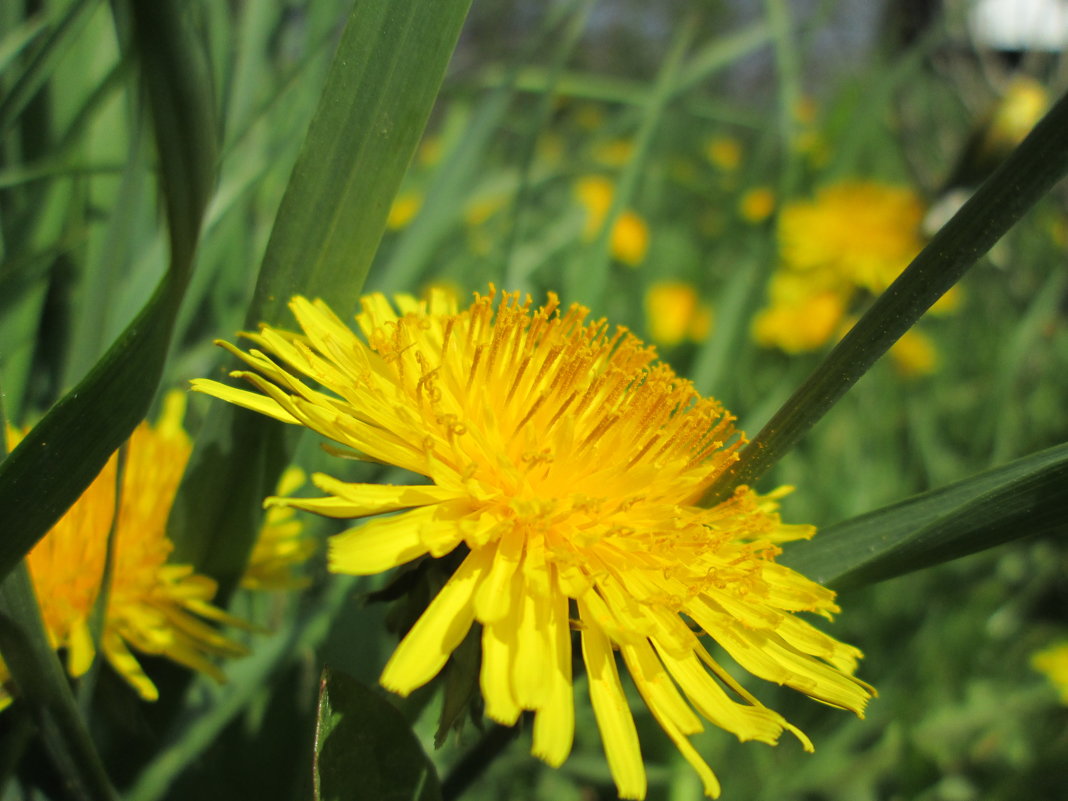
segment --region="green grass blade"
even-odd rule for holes
[[[9,572],[82,492],[146,413],[155,393],[169,345],[171,329],[187,282],[201,216],[209,192],[215,163],[209,98],[176,3],[137,0],[130,5],[134,24],[134,46],[139,54],[155,129],[163,197],[170,226],[171,256],[170,268],[151,299],[83,381],[61,399],[0,466],[0,576]]]
[[[342,317],[353,309],[385,228],[389,208],[423,132],[471,2],[454,0],[432,4],[378,0],[356,4],[343,33],[323,92],[282,201],[246,317],[246,326],[288,323],[287,301],[296,293],[325,299]],[[189,561],[221,581],[224,594],[242,574],[258,525],[263,497],[272,489],[289,449],[281,440],[281,429],[273,421],[218,403],[199,438],[169,524],[176,560]]]
[[[79,798],[95,801],[117,799],[79,713],[62,667],[48,640],[37,604],[28,568],[21,562],[0,583],[0,650],[17,687],[20,698],[30,706],[45,744],[56,766]]]
[[[1068,531],[1064,510],[1068,502],[1068,444],[1050,448],[964,480],[826,528],[812,540],[788,545],[780,561],[816,580],[840,589],[862,586],[990,548],[1018,538]]]
[[[8,135],[24,110],[48,79],[62,55],[66,45],[86,24],[90,16],[89,12],[97,0],[76,0],[33,54],[12,87],[0,99],[0,140]]]
[[[1059,180],[1068,174],[1068,94],[1053,107],[1015,151],[929,243],[740,454],[741,458],[713,484],[703,502],[710,505],[726,497],[737,485],[754,483],[843,396],[880,356],[934,304],[984,254]]]
[[[287,318],[286,303],[295,292],[321,297],[340,311],[353,308],[383,233],[390,206],[424,130],[471,1],[455,0],[433,3],[377,1],[357,3],[342,38],[318,108],[279,210],[246,322],[252,327],[261,322],[279,323]]]
[[[645,169],[651,154],[652,144],[670,102],[675,95],[687,52],[694,35],[696,20],[692,17],[681,23],[659,72],[647,105],[643,110],[641,125],[635,137],[633,155],[626,165],[613,192],[612,201],[590,250],[590,256],[581,270],[570,270],[565,276],[567,300],[580,302],[596,310],[603,307],[603,300],[609,280],[611,261],[611,236],[615,224],[635,193],[640,176]]]

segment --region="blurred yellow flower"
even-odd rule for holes
[[[407,190],[398,194],[394,199],[387,218],[387,228],[391,230],[398,230],[408,225],[414,218],[422,206],[423,200],[423,193],[417,190]]]
[[[750,223],[761,223],[770,217],[774,210],[776,201],[774,192],[769,187],[760,186],[752,188],[744,193],[739,204],[739,210],[742,217]]]
[[[650,236],[648,226],[644,219],[635,212],[629,210],[622,212],[613,227],[610,246],[613,257],[627,266],[636,267],[642,263],[648,250]]]
[[[742,148],[738,140],[730,137],[719,136],[710,139],[706,145],[705,154],[710,163],[725,172],[733,172],[740,166],[742,157]]]
[[[1047,677],[1057,691],[1062,703],[1068,705],[1068,642],[1061,642],[1033,654],[1031,664],[1034,669]]]
[[[920,228],[924,209],[918,197],[910,188],[863,181],[848,181],[827,186],[818,191],[814,199],[794,201],[783,207],[779,220],[780,257],[786,267],[798,272],[828,270],[843,280],[876,293],[883,291],[909,263],[922,247]]]
[[[296,573],[296,569],[305,562],[316,550],[316,541],[304,535],[303,525],[291,507],[273,507],[268,509],[241,583],[242,588],[253,590],[290,590],[307,586],[309,579]],[[288,496],[306,483],[306,475],[300,468],[291,467],[284,471],[275,492],[280,496]]]
[[[626,209],[619,215],[611,232],[610,245],[612,256],[623,264],[634,267],[639,265],[644,260],[649,246],[650,232],[645,219],[632,210]],[[611,181],[601,176],[585,176],[576,183],[575,193],[586,212],[586,220],[583,232],[584,241],[593,241],[598,235],[613,201],[614,187]]]
[[[685,340],[697,342],[706,338],[711,332],[713,318],[711,307],[701,302],[697,292],[693,285],[685,282],[663,281],[650,286],[645,295],[645,307],[647,326],[652,340],[665,346],[673,346]]]
[[[830,341],[840,329],[846,310],[843,293],[833,287],[823,286],[811,279],[784,272],[773,275],[770,287],[770,305],[756,315],[753,326],[753,335],[758,344],[768,347],[777,347],[788,353],[798,353],[815,349]]]
[[[889,353],[895,367],[904,377],[913,378],[931,374],[936,371],[939,365],[938,352],[930,338],[922,332],[914,328],[907,331],[891,348]]]
[[[113,524],[111,576],[99,646],[103,657],[146,700],[155,700],[159,693],[131,651],[162,656],[223,681],[223,674],[208,657],[237,657],[247,653],[242,645],[223,635],[211,623],[245,625],[210,603],[216,592],[216,583],[188,566],[166,562],[173,546],[165,534],[168,514],[192,447],[181,425],[184,408],[184,394],[169,393],[158,425],[141,424],[133,432],[125,450],[116,516],[116,484],[119,480],[119,457],[113,455],[96,479],[28,555],[28,565],[48,636],[54,648],[66,650],[67,670],[73,678],[83,675],[95,660],[97,649],[89,624],[99,598]],[[6,705],[11,698],[0,689],[0,703]],[[7,683],[7,669],[0,662],[0,676]],[[22,435],[8,431],[12,445]]]
[[[199,379],[194,388],[285,422],[307,426],[365,458],[405,468],[430,480],[408,486],[350,484],[320,473],[312,477],[326,498],[270,498],[268,503],[362,521],[330,540],[329,567],[336,572],[369,576],[422,558],[457,554],[461,563],[388,660],[380,683],[405,696],[436,676],[477,620],[482,649],[479,680],[488,717],[513,726],[525,709],[533,712],[533,753],[554,767],[567,759],[575,733],[572,636],[577,631],[590,699],[613,777],[622,798],[643,799],[647,782],[635,724],[619,676],[618,654],[653,716],[701,777],[706,795],[717,796],[720,783],[687,737],[703,729],[701,717],[743,739],[773,743],[787,730],[812,749],[805,734],[759,702],[720,662],[727,656],[758,678],[789,686],[827,704],[861,714],[873,689],[852,675],[861,653],[819,631],[795,612],[806,611],[829,617],[837,610],[833,593],[774,561],[782,542],[812,536],[813,527],[783,524],[777,512],[778,493],[762,496],[746,486],[712,509],[694,505],[733,459],[743,439],[718,401],[702,398],[634,336],[589,317],[581,305],[563,309],[552,294],[544,306],[492,289],[462,310],[446,295],[363,298],[356,334],[319,301],[294,298],[291,305],[303,334],[263,326],[247,352],[223,345],[253,369],[238,372],[257,392]],[[302,374],[323,387],[305,385]]]

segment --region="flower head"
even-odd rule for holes
[[[733,459],[742,439],[718,401],[701,397],[634,336],[594,319],[578,304],[564,310],[552,294],[544,306],[492,289],[462,310],[446,295],[432,293],[428,299],[364,297],[356,335],[321,302],[296,297],[290,305],[304,333],[262,327],[248,352],[224,345],[254,369],[235,373],[253,383],[255,393],[200,379],[194,388],[289,423],[303,424],[367,459],[404,467],[429,481],[403,486],[347,483],[319,473],[312,480],[327,496],[267,501],[339,518],[370,518],[331,539],[328,566],[336,572],[368,576],[418,559],[457,553],[461,564],[389,658],[380,682],[395,693],[407,694],[434,678],[477,621],[481,632],[480,684],[488,717],[512,725],[525,709],[534,712],[533,753],[553,766],[562,763],[572,747],[574,728],[572,653],[574,634],[589,678],[589,694],[613,777],[625,798],[643,798],[647,784],[636,729],[624,695],[616,651],[656,720],[701,776],[706,794],[717,795],[719,782],[687,738],[708,721],[744,739],[774,743],[785,729],[812,748],[805,735],[760,702],[722,667],[726,657],[760,678],[790,686],[830,705],[861,713],[872,689],[851,675],[860,654],[794,614],[806,610],[828,617],[837,610],[831,592],[774,561],[781,542],[812,535],[812,527],[782,524],[775,499],[741,487],[727,501],[707,509],[695,503]]]
[[[821,347],[842,330],[839,324],[857,298],[864,293],[878,294],[887,288],[922,247],[921,226],[923,210],[919,198],[908,188],[861,181],[845,181],[822,188],[813,199],[788,203],[780,213],[778,236],[781,263],[769,285],[769,305],[759,313],[754,323],[754,335],[760,344],[778,347],[790,353]]]
[[[168,395],[162,417],[155,427],[142,422],[130,437],[120,471],[120,457],[114,454],[86,491],[28,554],[28,564],[47,633],[55,649],[65,649],[69,674],[76,678],[87,672],[97,653],[90,622],[101,591],[110,546],[112,553],[103,627],[99,637],[100,650],[109,663],[145,700],[155,700],[159,694],[132,651],[163,656],[222,680],[222,673],[209,657],[244,655],[246,648],[222,634],[212,623],[243,624],[210,603],[217,589],[214,580],[194,572],[193,566],[167,563],[172,546],[165,532],[167,518],[192,446],[181,425],[185,397],[179,392]],[[0,664],[0,673],[6,681],[8,671]]]
[[[1057,692],[1061,703],[1068,705],[1068,641],[1063,641],[1049,646],[1033,654],[1031,660],[1032,667],[1037,671],[1045,675]]]

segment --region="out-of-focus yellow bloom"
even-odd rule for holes
[[[316,541],[304,535],[303,524],[296,516],[293,508],[275,506],[268,509],[262,526],[241,582],[241,587],[252,590],[288,590],[301,588],[308,584],[309,578],[297,574],[296,569],[305,562],[316,550]],[[278,496],[289,496],[307,481],[304,471],[296,467],[291,467],[282,473],[276,492]]]
[[[583,233],[583,238],[588,241],[592,241],[597,235],[611,205],[614,192],[613,183],[603,176],[585,176],[577,181],[575,188],[576,195],[586,212],[586,220]]]
[[[99,650],[104,658],[145,700],[155,700],[159,693],[133,652],[162,656],[223,681],[223,674],[209,657],[237,657],[246,654],[246,647],[222,634],[213,624],[246,625],[212,604],[217,584],[188,565],[167,563],[173,547],[166,535],[166,521],[192,447],[181,425],[184,409],[184,393],[169,393],[158,425],[141,424],[134,430],[126,447],[121,477],[118,454],[112,456],[94,481],[28,554],[28,565],[47,634],[53,648],[66,650],[67,669],[72,677],[80,677],[90,668]],[[111,569],[103,625],[95,643],[90,624],[101,593],[111,534]],[[6,690],[0,689],[0,707],[11,702]],[[13,446],[22,435],[9,429],[8,440]],[[6,683],[9,673],[0,661],[0,680]]]
[[[483,224],[504,207],[508,201],[509,194],[498,191],[476,195],[467,203],[464,213],[465,222],[470,226],[477,226]]]
[[[632,157],[634,146],[632,141],[627,139],[617,139],[600,143],[595,146],[592,154],[594,161],[605,166],[618,167],[625,165]]]
[[[815,349],[829,342],[840,329],[846,310],[843,294],[833,288],[821,287],[810,279],[779,272],[773,278],[771,284],[771,304],[756,316],[753,326],[753,335],[758,344],[768,347],[777,347],[788,353],[798,353]]]
[[[744,193],[739,204],[739,210],[742,218],[754,224],[762,222],[770,217],[775,208],[775,194],[769,187],[761,186],[752,188]]]
[[[1068,642],[1062,642],[1037,652],[1032,656],[1031,663],[1033,668],[1046,676],[1057,690],[1062,703],[1068,705]]]
[[[795,201],[783,207],[779,221],[780,258],[788,269],[801,273],[817,270],[829,271],[844,281],[876,293],[882,292],[922,248],[920,229],[924,209],[917,195],[910,188],[865,181],[848,181],[827,186],[818,191],[814,199]]]
[[[423,202],[423,194],[417,190],[407,190],[398,194],[394,199],[387,218],[387,228],[391,230],[398,230],[408,225],[420,210]]]
[[[653,283],[645,293],[645,307],[647,326],[652,340],[664,346],[673,346],[685,340],[701,341],[711,333],[713,318],[711,306],[701,302],[695,287],[691,283],[672,281]]]
[[[613,227],[610,246],[613,257],[625,265],[632,267],[637,267],[644,261],[648,248],[650,236],[648,226],[644,219],[635,212],[627,210],[621,213]]]
[[[434,134],[428,136],[422,140],[417,152],[417,159],[419,164],[425,167],[433,166],[440,162],[443,155],[444,149],[443,143],[440,135]]]
[[[737,139],[721,136],[709,140],[705,149],[705,154],[710,163],[724,172],[733,172],[740,166],[742,157],[742,148]]]
[[[795,120],[799,123],[805,126],[810,126],[814,124],[816,120],[818,110],[818,106],[815,100],[810,96],[806,95],[799,98],[792,108],[792,112]]]
[[[624,210],[617,219],[611,233],[610,246],[613,257],[627,266],[638,266],[644,259],[647,252],[650,238],[648,225],[642,217],[632,210]],[[576,195],[586,211],[586,220],[583,233],[584,240],[593,241],[598,236],[613,199],[614,189],[612,182],[601,176],[586,176],[576,183]]]
[[[310,428],[364,458],[404,468],[428,479],[412,485],[351,484],[320,473],[312,479],[327,496],[268,500],[353,523],[330,541],[329,569],[340,574],[373,575],[422,559],[452,556],[457,567],[392,654],[379,680],[385,688],[406,696],[435,678],[470,632],[482,643],[478,682],[488,718],[512,726],[530,710],[533,754],[558,767],[571,751],[575,730],[574,665],[580,651],[588,680],[585,686],[620,797],[642,800],[648,783],[636,725],[619,675],[622,665],[656,721],[699,775],[706,795],[719,795],[719,781],[689,738],[704,728],[702,718],[740,738],[773,744],[788,731],[809,751],[813,745],[798,728],[760,702],[723,663],[728,657],[743,671],[861,716],[874,689],[853,675],[861,652],[817,629],[800,611],[829,618],[838,611],[833,592],[776,561],[782,543],[812,536],[812,526],[785,524],[777,511],[782,491],[761,495],[745,485],[711,508],[696,505],[745,440],[719,402],[701,396],[625,329],[612,330],[578,304],[565,309],[552,294],[544,305],[492,289],[464,309],[436,293],[428,299],[363,297],[355,333],[322,302],[296,298],[290,303],[302,334],[263,326],[247,352],[225,345],[249,367],[233,375],[248,379],[255,392],[201,379],[194,388],[281,421]]]
[[[889,352],[895,367],[904,377],[913,378],[931,374],[939,367],[939,358],[937,350],[932,340],[926,334],[914,328],[907,331],[891,348]]]
[[[1049,94],[1042,84],[1030,77],[1021,75],[1014,78],[995,107],[984,133],[981,145],[981,156],[1000,158],[1021,142],[1045,112],[1049,104]]]

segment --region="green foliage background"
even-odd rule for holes
[[[881,691],[863,722],[768,686],[754,692],[808,732],[818,750],[738,744],[714,728],[694,740],[724,782],[724,799],[1001,799],[1057,797],[1057,769],[1068,757],[1068,712],[1029,663],[1032,652],[1066,636],[1065,459],[1068,389],[1068,198],[1059,184],[986,256],[974,236],[943,240],[925,256],[934,267],[981,258],[964,280],[962,312],[922,322],[943,357],[937,373],[907,382],[879,355],[877,337],[856,336],[850,350],[793,357],[754,345],[748,331],[776,261],[775,221],[747,222],[737,208],[748,188],[773,187],[780,204],[843,176],[906,183],[933,199],[1005,75],[992,59],[971,49],[958,19],[940,20],[906,46],[888,19],[863,46],[828,53],[828,39],[865,29],[853,3],[820,2],[805,16],[783,0],[767,0],[741,15],[728,4],[567,2],[445,2],[167,3],[61,1],[0,6],[0,391],[7,420],[38,427],[0,467],[0,563],[9,574],[0,593],[0,647],[26,700],[0,715],[0,798],[311,798],[314,757],[340,759],[339,739],[352,744],[352,777],[332,772],[322,798],[385,798],[382,784],[360,780],[369,747],[385,748],[429,781],[394,789],[400,797],[452,797],[469,771],[467,798],[567,799],[614,798],[590,708],[579,701],[576,751],[558,772],[530,758],[528,732],[511,744],[493,728],[459,727],[434,748],[441,694],[435,687],[403,701],[370,689],[394,643],[384,603],[364,603],[385,581],[327,577],[320,556],[308,591],[267,599],[234,592],[230,608],[273,631],[248,637],[253,656],[229,665],[225,687],[161,663],[150,666],[163,700],[146,707],[106,670],[73,697],[47,656],[19,562],[164,390],[233,366],[210,342],[263,320],[285,324],[284,300],[296,291],[327,298],[341,314],[352,310],[362,288],[414,292],[435,281],[474,291],[490,282],[540,295],[551,289],[647,336],[642,299],[654,281],[691,281],[716,309],[711,338],[662,350],[675,369],[732,409],[752,436],[782,408],[804,434],[760,485],[794,484],[783,515],[826,531],[782,558],[843,589],[834,634],[867,652],[860,674]],[[289,457],[312,470],[327,460],[311,437],[285,439],[276,426],[197,397],[186,421],[198,447],[170,523],[178,554],[233,589],[259,522],[258,504]],[[993,239],[1068,169],[1068,110],[1063,103],[960,223]],[[696,778],[635,700],[655,800],[699,798]],[[587,174],[607,175],[617,187],[602,234],[586,242],[574,181]],[[631,207],[649,223],[649,254],[636,270],[612,260],[609,223]],[[865,375],[829,412],[791,394],[821,363]],[[738,171],[717,170],[703,152],[712,137],[732,137],[744,152]],[[396,192],[422,199],[407,225],[385,229]],[[1024,65],[1064,91],[1065,63],[1036,57]],[[876,306],[859,331],[915,322]],[[464,753],[501,748],[485,770],[468,771]],[[804,95],[816,103],[815,121],[800,122],[793,111]],[[913,275],[915,291],[935,291],[931,270]],[[796,146],[807,134],[817,134],[823,158]],[[622,140],[627,158],[605,161],[604,150]],[[353,480],[390,480],[356,465]],[[460,658],[445,681],[464,688]],[[307,521],[315,537],[332,533],[322,521]]]

